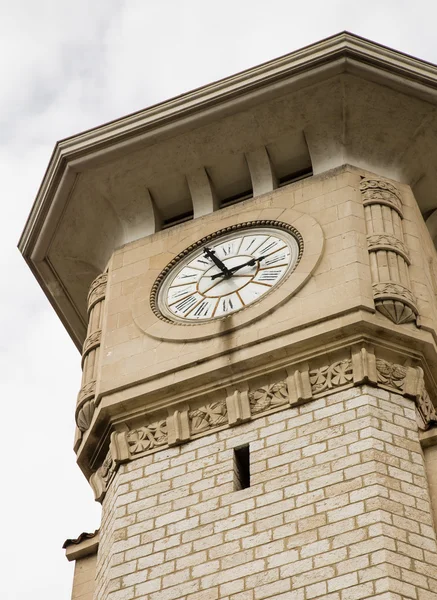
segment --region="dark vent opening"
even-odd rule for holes
[[[278,188],[292,183],[312,176],[313,175],[313,171],[312,167],[308,167],[310,168],[303,169],[299,171],[286,175],[278,179]]]
[[[162,224],[162,229],[165,229],[185,222],[193,219],[193,211],[190,211],[165,220],[164,220]]]
[[[250,460],[249,445],[247,445],[234,449],[234,490],[236,491],[248,488],[250,487]]]
[[[220,208],[223,208],[251,198],[253,197],[253,191],[250,189],[238,194],[229,197],[221,200],[220,203]]]

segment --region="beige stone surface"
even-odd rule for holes
[[[97,554],[96,553],[80,558],[76,559],[74,573],[72,593],[72,600],[93,600],[95,584],[96,566]]]
[[[102,535],[100,542],[95,600],[129,600],[139,598],[155,600],[218,598],[222,600],[278,598],[335,598],[339,600],[355,598],[434,598],[437,593],[437,549],[423,459],[412,401],[388,392],[364,387],[336,393],[296,408],[292,408],[133,461],[119,469],[103,503]],[[251,488],[233,491],[233,449],[245,443],[250,444]]]
[[[228,353],[232,350],[234,368],[253,357],[265,355],[272,361],[271,347],[286,354],[305,341],[308,349],[322,342],[315,342],[317,329],[326,332],[325,344],[337,336],[338,318],[343,319],[342,327],[352,327],[352,323],[366,321],[396,337],[400,331],[385,318],[374,314],[370,264],[362,199],[358,189],[361,178],[369,174],[350,167],[344,168],[299,182],[264,195],[126,245],[115,253],[109,268],[109,284],[97,392],[102,410],[110,406],[112,412],[120,393],[123,401],[160,389],[168,395],[169,386],[215,370],[219,364],[229,364]],[[220,323],[186,326],[171,325],[157,318],[150,309],[150,290],[157,276],[174,256],[206,234],[229,225],[259,218],[279,219],[290,223],[303,233],[305,250],[296,272],[276,291],[260,303]],[[435,329],[436,297],[430,273],[434,254],[433,245],[408,186],[399,185],[404,203],[405,240],[411,256],[411,283],[419,308],[421,328],[405,326],[401,332],[409,337],[408,347],[424,343],[434,345]]]

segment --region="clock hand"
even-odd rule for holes
[[[214,251],[207,247],[205,247],[204,250],[204,254],[214,262],[217,267],[221,269],[222,272],[216,275],[220,276],[224,275],[225,276],[229,276],[230,272],[228,268],[226,266],[219,258],[215,256],[215,251]]]
[[[220,273],[211,276],[211,280],[221,276],[226,275],[227,275],[228,278],[232,276],[236,271],[246,266],[253,266],[258,262],[259,262],[265,258],[267,257],[263,256],[262,256],[258,258],[253,258],[245,263],[228,269],[228,274]]]

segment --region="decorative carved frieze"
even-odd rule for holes
[[[403,389],[407,373],[407,368],[401,365],[391,363],[382,359],[377,359],[376,362],[378,383],[385,385],[399,391],[403,391]]]
[[[138,454],[154,448],[160,446],[167,444],[168,440],[167,422],[162,420],[137,429],[133,429],[127,433],[127,441],[130,453],[132,455]]]
[[[253,414],[264,412],[269,409],[275,407],[288,403],[288,393],[286,380],[276,383],[264,386],[253,391],[249,392],[249,402],[252,415]]]
[[[201,407],[191,411],[189,411],[190,431],[194,434],[200,432],[226,424],[228,422],[226,402],[224,401],[218,401]]]
[[[91,481],[98,500],[102,499],[118,464],[158,451],[163,448],[186,442],[195,436],[206,435],[217,427],[233,426],[278,410],[283,410],[288,406],[294,408],[305,402],[354,386],[365,384],[377,386],[414,400],[423,430],[437,424],[437,413],[425,387],[423,370],[417,366],[407,366],[375,355],[375,350],[364,341],[343,349],[343,354],[329,364],[312,366],[310,361],[287,368],[288,378],[278,377],[277,381],[251,389],[250,381],[227,388],[226,399],[207,403],[197,407],[186,406],[183,410],[176,410],[165,419],[159,418],[143,426],[126,431],[112,432],[110,450],[102,465],[92,476]],[[90,421],[93,416],[82,416]]]
[[[317,369],[310,370],[309,374],[313,395],[338,387],[342,387],[353,383],[353,372],[351,359],[346,359],[335,362],[331,365],[327,365]]]
[[[394,185],[386,181],[374,179],[362,179],[360,187],[365,209],[368,248],[370,256],[370,264],[373,286],[373,293],[376,310],[396,324],[402,324],[416,321],[418,313],[410,282],[409,273],[410,260],[408,250],[403,238],[402,209],[401,195]]]

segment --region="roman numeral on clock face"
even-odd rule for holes
[[[237,293],[233,293],[226,296],[224,296],[218,299],[218,303],[213,316],[224,316],[238,310],[244,306]]]
[[[218,257],[223,260],[224,259],[231,256],[234,256],[237,252],[241,242],[241,238],[238,238],[225,242],[214,247],[213,249]]]
[[[191,311],[190,316],[197,319],[208,318],[212,315],[214,308],[217,303],[217,299],[206,299],[201,302]]]
[[[190,284],[188,285],[183,285],[175,286],[170,288],[168,294],[168,304],[172,304],[185,297],[192,294],[196,291],[196,284]]]
[[[172,305],[172,311],[176,314],[187,315],[190,310],[194,307],[199,300],[201,300],[201,296],[198,294],[194,294],[187,297],[177,303]]]
[[[195,283],[202,275],[202,271],[189,267],[185,267],[175,278],[172,282],[172,287],[176,285],[187,284]]]
[[[243,238],[239,251],[242,254],[253,254],[258,247],[265,242],[268,236],[264,235],[258,235],[252,236],[248,235]]]
[[[282,240],[273,237],[269,237],[262,245],[258,247],[256,251],[254,252],[254,256],[266,256],[281,248],[285,246],[285,244]]]
[[[290,256],[290,252],[288,248],[284,248],[277,251],[263,259],[262,264],[263,267],[278,265],[282,264],[287,263]]]
[[[280,279],[285,270],[286,266],[282,268],[278,268],[274,269],[275,268],[264,269],[259,271],[254,279],[254,282],[257,282],[271,285]]]

